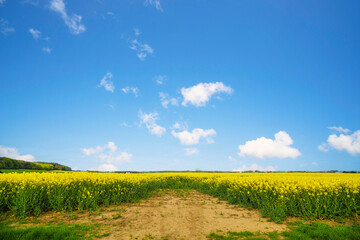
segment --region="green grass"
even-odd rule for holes
[[[270,239],[275,240],[279,239],[300,240],[329,240],[327,239],[336,240],[356,240],[360,239],[360,224],[348,225],[341,225],[334,227],[332,227],[324,223],[320,223],[316,222],[307,224],[303,224],[302,222],[296,222],[289,225],[291,230],[280,233],[274,232],[265,233],[255,232],[255,233],[246,231],[240,232],[233,232],[229,231],[225,233],[219,231],[216,233],[212,233],[206,237],[211,240],[233,240],[240,239],[253,240]]]
[[[0,222],[0,240],[71,240],[84,239],[84,232],[88,231],[90,227],[82,225],[68,225],[46,226],[36,226],[24,228],[15,228],[8,225],[8,222]]]
[[[301,239],[314,239],[325,240],[329,239],[336,240],[356,240],[360,239],[360,224],[348,225],[341,225],[334,227],[330,227],[329,225],[322,223],[315,222],[308,224],[299,223],[296,225],[291,227],[293,231],[285,232],[282,235],[288,239],[294,240]]]

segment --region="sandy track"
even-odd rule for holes
[[[193,190],[185,191],[163,190],[157,196],[147,199],[142,200],[138,203],[120,205],[107,207],[101,212],[97,214],[87,212],[80,214],[76,214],[76,219],[67,215],[56,213],[46,213],[37,218],[40,224],[44,224],[50,221],[60,221],[68,223],[87,223],[91,224],[98,223],[103,226],[103,232],[112,233],[101,239],[151,239],[150,235],[156,239],[166,238],[169,239],[206,239],[206,235],[218,230],[227,231],[249,231],[256,232],[283,231],[287,229],[286,224],[277,224],[273,222],[267,222],[257,210],[249,210],[234,205],[230,205],[213,197]],[[112,216],[122,211],[122,216],[116,219]]]

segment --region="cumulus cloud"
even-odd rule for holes
[[[30,161],[30,162],[35,160],[35,158],[34,156],[29,154],[21,155],[20,154],[16,148],[9,147],[3,146],[0,145],[0,156],[2,157],[6,157],[15,159],[19,160]]]
[[[190,132],[186,130],[179,132],[175,132],[173,129],[171,133],[174,137],[179,139],[181,144],[184,145],[190,145],[199,144],[200,140],[203,139],[209,144],[214,142],[215,141],[211,138],[216,135],[216,131],[213,129],[209,129],[205,130],[200,128],[195,128]]]
[[[340,128],[334,129],[332,129],[341,133],[339,135],[335,134],[329,135],[328,140],[327,138],[327,143],[323,143],[317,148],[322,151],[327,151],[331,148],[333,148],[340,151],[345,151],[352,155],[355,155],[360,154],[360,130],[358,130],[352,134],[342,134],[345,133],[350,132],[350,130],[339,127]],[[333,128],[328,128],[331,129]]]
[[[145,6],[149,6],[149,5],[154,7],[158,10],[162,12],[163,12],[163,10],[161,6],[160,0],[145,0],[144,4]]]
[[[328,129],[336,131],[342,133],[348,133],[351,131],[349,129],[345,129],[340,126],[341,127],[337,127],[333,126],[335,127],[328,127]]]
[[[30,27],[29,32],[35,40],[41,37],[41,32],[38,30],[31,28]]]
[[[141,119],[140,125],[144,124],[151,134],[161,137],[163,133],[167,132],[165,131],[167,130],[163,127],[157,124],[156,122],[158,119],[158,113],[155,112],[146,114],[147,113],[143,113],[140,109],[139,114],[140,121]]]
[[[142,61],[144,61],[148,55],[153,53],[154,52],[153,48],[148,45],[149,44],[144,44],[140,42],[136,39],[132,39],[134,40],[130,41],[130,45],[129,48],[137,52],[137,57]]]
[[[187,106],[187,104],[191,104],[198,107],[201,106],[205,106],[208,101],[210,101],[211,98],[214,94],[221,93],[233,94],[233,89],[230,87],[225,85],[221,82],[217,82],[215,83],[200,83],[194,86],[187,88],[183,88],[181,89],[181,93],[184,99],[182,103],[183,106]]]
[[[97,86],[100,87],[104,87],[106,91],[114,92],[114,90],[115,88],[111,79],[113,78],[113,74],[111,72],[107,72],[109,73],[106,73],[104,77],[101,80],[99,85]]]
[[[79,34],[83,33],[86,29],[84,25],[81,23],[82,17],[76,14],[72,14],[70,17],[68,14],[65,7],[65,3],[61,0],[51,0],[50,5],[50,9],[55,12],[59,14],[62,18],[64,22],[68,27],[73,34]]]
[[[199,150],[196,148],[185,148],[184,151],[185,149],[185,154],[188,156],[193,155],[199,153]]]
[[[16,30],[12,27],[9,27],[8,25],[8,21],[4,19],[0,18],[0,30],[2,34],[6,36],[7,35],[10,33],[16,32],[14,31]]]
[[[262,159],[265,158],[295,158],[301,155],[300,150],[296,149],[289,146],[293,144],[293,141],[289,135],[284,131],[280,131],[275,134],[275,140],[265,138],[265,137],[258,138],[255,140],[248,141],[243,145],[239,145],[238,147],[240,151],[238,155],[242,157],[245,156],[250,156]]]
[[[274,172],[277,168],[278,167],[271,166],[263,167],[255,163],[250,166],[243,165],[242,167],[235,169],[233,169],[234,172],[238,172],[251,171],[259,171],[270,172]]]
[[[168,106],[169,104],[174,106],[178,106],[178,99],[169,97],[170,96],[166,93],[160,92],[159,94],[161,103],[164,108],[168,108]]]
[[[131,87],[127,86],[127,87],[121,89],[121,91],[125,93],[126,94],[130,92],[132,92],[137,98],[138,96],[139,89],[135,87]]]
[[[91,148],[85,148],[81,149],[84,155],[87,156],[93,156],[96,158],[106,162],[107,163],[102,165],[96,170],[105,171],[115,171],[118,169],[112,164],[118,164],[126,162],[131,162],[132,160],[132,154],[125,152],[118,153],[118,148],[114,142],[108,142],[108,143],[102,146],[98,146]]]
[[[52,51],[53,50],[48,47],[43,47],[42,50],[43,51],[47,53],[51,53]]]
[[[155,76],[154,79],[156,83],[156,84],[160,85],[164,84],[165,80],[166,82],[167,77],[164,75],[157,75],[159,76]]]

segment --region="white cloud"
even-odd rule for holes
[[[265,137],[258,138],[255,140],[248,141],[243,145],[239,145],[238,147],[240,151],[238,155],[242,157],[245,156],[251,156],[262,159],[265,158],[295,158],[301,155],[300,150],[296,149],[289,146],[293,144],[293,141],[289,135],[284,131],[280,131],[275,134],[275,140],[265,138]]]
[[[236,158],[232,157],[233,156],[228,156],[228,160],[233,161],[231,162],[236,162],[237,161]]]
[[[214,142],[214,141],[211,137],[216,135],[216,131],[214,129],[210,129],[206,130],[200,128],[196,128],[192,130],[192,132],[185,130],[181,132],[175,132],[174,130],[171,132],[174,137],[179,139],[181,144],[184,145],[190,145],[199,144],[200,140],[203,139],[209,144]]]
[[[183,99],[182,105],[187,106],[188,103],[198,107],[201,106],[205,106],[206,104],[211,98],[214,94],[221,93],[233,94],[233,89],[230,87],[226,86],[221,82],[217,82],[215,83],[200,83],[194,86],[187,88],[182,88],[181,91],[182,96],[183,94],[184,101]]]
[[[110,164],[103,164],[101,165],[97,168],[92,170],[94,170],[107,172],[111,172],[118,171],[118,170],[114,165]]]
[[[322,143],[322,144],[318,146],[318,148],[320,151],[327,152],[330,150],[328,145],[326,143]]]
[[[168,108],[168,106],[169,104],[174,106],[178,106],[178,99],[174,98],[170,98],[168,94],[166,93],[160,92],[159,94],[161,103],[164,108]]]
[[[109,142],[103,146],[97,146],[93,148],[85,148],[81,149],[84,155],[87,156],[93,156],[96,158],[106,162],[108,164],[104,164],[100,166],[98,170],[103,171],[117,171],[116,167],[111,164],[118,164],[126,162],[131,162],[132,160],[132,154],[125,152],[117,153],[118,148],[114,142]]]
[[[193,155],[199,153],[199,150],[196,148],[185,148],[184,151],[185,149],[185,154],[188,156]]]
[[[144,5],[146,6],[150,5],[153,6],[158,10],[163,12],[163,10],[161,6],[160,0],[145,0]]]
[[[121,89],[121,91],[122,91],[126,94],[130,92],[132,92],[137,98],[138,96],[139,89],[134,87],[130,87],[128,86],[126,87]]]
[[[342,133],[348,133],[351,131],[349,129],[345,129],[340,126],[341,127],[337,127],[333,126],[335,127],[328,127],[328,129],[336,131]]]
[[[35,157],[32,155],[28,154],[24,155],[20,155],[20,154],[16,148],[1,146],[0,144],[0,156],[2,157],[6,157],[15,159],[19,160],[30,161],[30,162],[35,160]]]
[[[319,146],[318,147],[319,150],[324,151],[324,150],[328,151],[330,147],[340,151],[346,151],[350,154],[353,155],[360,154],[360,130],[357,130],[357,131],[350,135],[351,134],[346,134],[340,133],[340,135],[333,134],[329,136],[327,140],[327,144],[323,143]],[[336,131],[344,132],[343,128],[339,127]],[[347,130],[349,129],[344,129]],[[351,130],[347,131],[348,132]]]
[[[64,4],[63,0],[51,0],[50,7],[50,9],[56,12],[61,16],[65,23],[73,34],[79,34],[83,33],[86,29],[84,25],[81,23],[82,17],[76,14],[72,14],[70,17],[68,14],[65,7],[65,2]]]
[[[255,163],[253,164],[252,165],[248,167],[245,165],[244,165],[241,167],[237,169],[232,170],[236,172],[253,171],[259,171],[274,172],[277,168],[278,167],[271,166],[263,167]]]
[[[35,40],[36,39],[37,39],[41,37],[41,32],[38,30],[31,28],[30,27],[29,32]]]
[[[140,109],[139,113],[139,117],[141,121],[140,124],[145,124],[145,125],[150,132],[150,133],[159,137],[161,137],[164,132],[165,134],[166,129],[163,127],[155,123],[158,119],[158,113],[154,112],[155,113],[148,113],[150,114],[143,113]]]
[[[318,164],[319,163],[315,162],[310,163],[315,166],[318,166]]]
[[[159,76],[155,76],[154,79],[156,83],[156,84],[160,85],[164,84],[165,80],[166,82],[167,77],[164,75],[157,75]]]
[[[176,130],[184,130],[188,129],[188,126],[186,122],[181,123],[177,122],[175,122],[171,128],[171,129]]]
[[[44,52],[51,53],[52,51],[53,50],[48,47],[43,47],[42,49]]]
[[[16,32],[14,31],[16,30],[12,27],[9,27],[8,25],[8,21],[4,19],[0,18],[0,30],[2,34],[6,36],[7,35],[10,33]]]
[[[130,44],[129,48],[135,51],[137,51],[137,55],[140,60],[143,61],[145,60],[148,55],[148,54],[152,54],[154,52],[153,48],[152,48],[147,44],[140,43],[137,39],[133,39],[130,43]]]
[[[113,78],[113,74],[111,72],[107,72],[109,73],[106,73],[104,77],[102,78],[98,87],[104,87],[106,91],[114,92],[115,87],[114,86],[112,81],[110,80]]]
[[[135,36],[139,36],[141,33],[141,31],[139,29],[135,28],[134,31]]]
[[[6,0],[0,0],[0,5],[3,5],[4,4]]]

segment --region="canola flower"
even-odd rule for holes
[[[318,218],[350,217],[359,215],[360,209],[360,174],[314,173],[153,173],[131,174],[106,173],[76,172],[50,173],[9,173],[0,175],[0,212],[11,211],[21,217],[32,215],[37,215],[44,211],[50,211],[95,209],[99,206],[127,202],[134,202],[146,197],[150,196],[151,191],[162,188],[190,188],[227,200],[229,203],[259,209],[264,216],[268,216],[275,220],[280,220],[287,216],[298,216]]]

